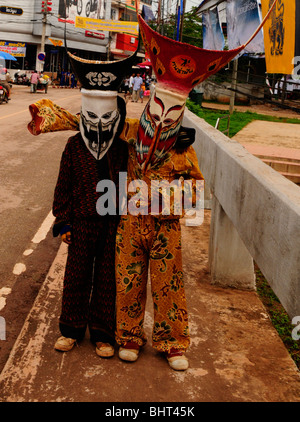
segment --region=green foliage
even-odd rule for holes
[[[300,119],[277,118],[273,116],[263,115],[247,111],[243,112],[234,111],[230,117],[230,126],[229,137],[232,137],[242,129],[249,123],[255,120],[271,121],[276,122],[289,123],[300,124]],[[230,113],[228,112],[230,111],[206,109],[196,104],[191,100],[187,100],[187,105],[188,109],[198,116],[204,119],[208,123],[214,127],[216,123],[218,118]],[[220,120],[219,130],[224,131],[227,127],[227,119]]]
[[[300,369],[300,345],[299,340],[293,340],[291,333],[294,327],[291,322],[289,317],[280,303],[278,298],[273,291],[259,269],[256,269],[256,282],[257,292],[268,313],[272,323],[277,332],[298,368]]]
[[[197,7],[192,7],[191,11],[184,14],[183,28],[182,33],[182,40],[180,41],[202,48],[203,44],[202,27],[202,20],[195,12]],[[167,37],[172,39],[176,39],[177,15],[175,14],[168,16],[168,21],[163,24],[163,35]],[[156,23],[151,23],[149,24],[153,29],[158,30]]]

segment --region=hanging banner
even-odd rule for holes
[[[101,31],[122,32],[131,34],[138,35],[138,23],[130,21],[106,20],[102,20],[86,18],[78,17],[77,15],[75,22],[75,27],[96,31],[101,30]]]
[[[227,0],[226,8],[227,22],[228,49],[233,49],[247,42],[250,37],[261,23],[258,4],[257,0]],[[243,53],[258,54],[264,52],[264,42],[262,29],[243,51]],[[274,0],[269,1],[272,4]]]
[[[279,0],[266,23],[264,29],[264,34],[265,52],[267,73],[280,73],[290,75],[300,75],[300,0]],[[262,4],[262,14],[265,15],[272,0],[261,0]]]
[[[63,46],[63,42],[64,41],[55,39],[49,38],[48,37],[49,41],[51,41],[52,44],[57,47],[58,46]]]
[[[203,49],[219,50],[223,50],[225,45],[225,41],[222,29],[220,23],[219,19],[219,15],[217,7],[216,8],[203,12],[202,16],[203,40]]]

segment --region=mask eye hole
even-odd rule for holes
[[[94,113],[90,111],[87,111],[88,116],[93,119],[95,119],[99,117]]]
[[[168,118],[164,120],[164,123],[168,125],[172,124],[174,121],[173,119],[169,118]]]
[[[152,116],[155,121],[158,122],[160,121],[160,117],[156,114],[155,114]]]
[[[108,112],[101,116],[103,117],[101,118],[108,119],[111,117],[112,113],[112,111],[110,112]]]

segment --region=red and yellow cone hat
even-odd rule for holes
[[[150,58],[154,72],[160,85],[169,90],[176,91],[187,96],[194,86],[202,82],[210,76],[217,72],[233,59],[236,56],[250,43],[260,30],[268,18],[275,5],[278,0],[275,0],[267,14],[255,32],[247,42],[235,49],[224,51],[208,50],[170,39],[161,35],[149,27],[141,15],[137,12],[140,31],[147,52]]]
[[[233,50],[225,51],[208,50],[173,40],[161,35],[152,29],[148,25],[138,12],[138,8],[136,4],[140,33],[144,43],[145,49],[150,58],[153,69],[158,81],[154,92],[141,115],[135,149],[138,163],[145,173],[149,166],[155,165],[158,161],[162,160],[171,148],[175,145],[184,113],[185,103],[190,91],[197,85],[222,68],[243,50],[257,34],[266,21],[273,8],[278,0],[275,0],[265,18],[250,39],[244,44]]]

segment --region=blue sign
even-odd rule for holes
[[[0,13],[15,15],[17,15],[19,16],[23,14],[23,9],[19,8],[12,7],[6,6],[0,6]]]
[[[45,53],[39,53],[38,56],[38,60],[43,61],[45,60]]]

